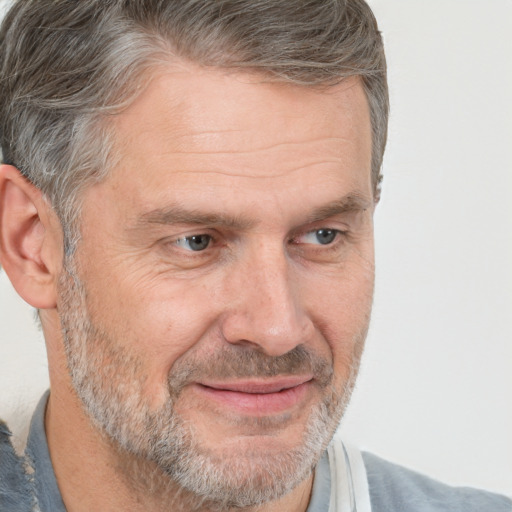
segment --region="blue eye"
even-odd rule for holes
[[[317,245],[327,245],[333,243],[340,231],[333,229],[329,229],[323,228],[321,229],[315,230],[305,234],[299,238],[302,243]]]
[[[326,245],[332,243],[335,239],[338,232],[336,230],[328,229],[319,229],[314,232],[314,233],[319,244]]]
[[[176,240],[175,244],[187,250],[196,252],[205,250],[209,245],[212,239],[211,235],[201,234],[186,237]]]

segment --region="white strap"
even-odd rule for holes
[[[335,436],[328,449],[329,460],[331,475],[331,494],[330,499],[329,512],[371,512],[371,505],[366,471],[360,450],[344,442],[339,438]]]

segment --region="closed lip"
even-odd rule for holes
[[[207,380],[198,382],[199,385],[219,391],[227,391],[252,394],[267,394],[280,392],[289,389],[297,387],[314,379],[312,375],[302,375],[300,376],[284,376],[276,378],[256,379],[247,379],[232,381],[215,381]]]
[[[242,379],[234,381],[216,381],[208,380],[197,382],[194,387],[197,393],[206,400],[215,402],[224,409],[231,410],[241,415],[258,416],[265,416],[279,414],[295,409],[307,401],[308,391],[313,380],[312,375],[302,375],[300,376],[287,376],[263,379]]]

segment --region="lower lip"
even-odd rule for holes
[[[195,385],[196,391],[206,398],[214,401],[225,407],[239,411],[240,413],[259,416],[282,413],[289,410],[303,402],[311,382],[309,381],[302,384],[278,392],[266,393],[250,393],[216,389],[201,385]]]

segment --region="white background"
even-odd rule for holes
[[[360,379],[350,408],[341,429],[358,446],[451,483],[477,486],[512,494],[512,57],[512,0],[371,0],[386,42],[392,105],[389,142],[384,167],[383,197],[376,216],[377,280],[373,319]],[[0,414],[16,427],[48,384],[43,341],[34,326],[32,311],[15,296],[4,273],[0,274]]]

